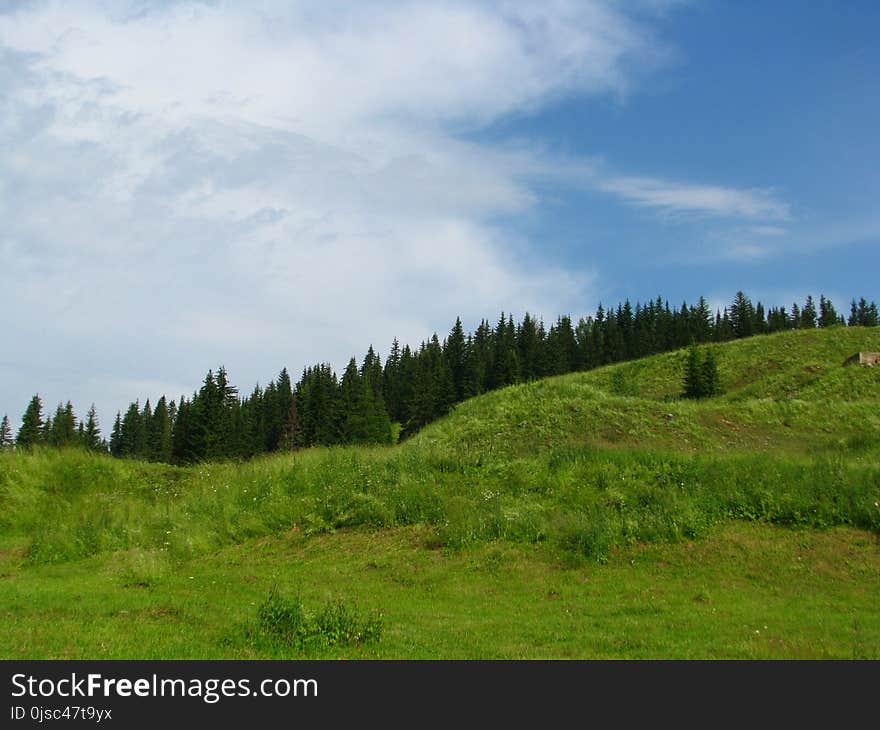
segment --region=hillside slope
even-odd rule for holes
[[[519,455],[568,446],[659,447],[698,452],[738,449],[803,452],[876,449],[880,444],[880,369],[842,365],[846,357],[861,350],[880,351],[880,332],[875,328],[835,328],[827,330],[798,330],[715,345],[723,395],[697,402],[680,399],[686,354],[683,350],[503,389],[460,404],[453,415],[425,429],[412,440],[416,449],[428,445],[469,453],[487,449]]]
[[[466,402],[407,442],[394,447],[313,449],[241,463],[211,463],[184,468],[110,458],[79,451],[0,452],[0,644],[4,658],[294,658],[304,652],[277,635],[259,634],[260,605],[279,587],[314,612],[327,600],[382,611],[388,626],[381,642],[339,648],[318,640],[307,656],[411,658],[717,658],[796,657],[877,658],[880,654],[880,561],[875,544],[880,525],[880,370],[840,366],[854,350],[880,350],[880,331],[842,330],[783,333],[716,346],[724,395],[698,403],[680,400],[684,353],[680,352],[503,389]]]

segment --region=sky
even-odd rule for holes
[[[0,0],[0,409],[16,427],[31,397],[38,392],[48,412],[69,399],[81,417],[94,402],[104,434],[131,401],[191,395],[209,370],[223,365],[244,394],[288,368],[295,379],[306,365],[329,361],[338,371],[372,345],[384,358],[394,337],[412,345],[447,332],[458,315],[469,330],[504,313],[579,317],[611,304],[664,297],[676,306],[705,296],[714,308],[725,306],[739,289],[770,307],[825,295],[845,314],[852,297],[880,298],[880,43],[880,4],[871,1],[623,0],[431,0],[287,1]]]

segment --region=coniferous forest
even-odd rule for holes
[[[77,446],[122,457],[181,464],[210,460],[247,459],[260,454],[320,445],[389,443],[410,436],[426,424],[446,414],[457,402],[504,386],[666,352],[699,343],[719,342],[791,329],[842,326],[879,326],[877,303],[852,299],[848,317],[838,313],[830,300],[821,295],[817,304],[810,295],[801,306],[766,308],[739,291],[729,306],[712,314],[705,299],[675,308],[661,298],[632,306],[630,300],[606,310],[600,304],[595,314],[574,322],[570,316],[561,316],[549,327],[527,314],[518,322],[504,312],[494,324],[484,319],[473,333],[465,333],[459,317],[443,341],[435,334],[416,349],[394,340],[384,365],[371,345],[360,364],[353,357],[340,377],[326,362],[306,367],[295,384],[286,368],[273,381],[244,395],[230,383],[224,366],[208,372],[198,390],[176,402],[163,396],[154,404],[137,400],[117,415],[108,438],[102,434],[93,405],[84,420],[77,419],[70,401],[44,416],[40,395],[32,396],[15,439],[7,415],[0,424],[0,447]]]

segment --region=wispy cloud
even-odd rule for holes
[[[787,221],[791,219],[790,206],[779,199],[775,191],[766,189],[742,189],[715,185],[693,184],[643,177],[611,177],[598,181],[599,189],[617,195],[635,204],[674,214],[679,213],[774,221]]]

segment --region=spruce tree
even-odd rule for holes
[[[168,408],[165,394],[158,401],[154,409],[150,420],[149,445],[149,452],[152,459],[162,462],[170,463],[172,459],[173,435],[173,425],[171,415]]]
[[[698,304],[694,309],[691,314],[693,335],[697,341],[701,343],[710,341],[713,327],[713,319],[708,304],[703,296],[701,296]]]
[[[684,389],[684,397],[695,399],[714,396],[720,392],[718,369],[713,349],[709,347],[701,354],[695,341],[692,341],[687,354],[685,366]]]
[[[96,409],[93,402],[88,412],[86,423],[83,429],[83,445],[89,450],[94,451],[98,451],[102,450],[102,443],[101,434],[98,422]]]
[[[346,443],[361,443],[365,440],[366,422],[366,407],[362,385],[363,380],[359,372],[355,359],[351,358],[344,372],[339,384],[339,404],[342,427],[342,440]]]
[[[754,331],[755,314],[755,310],[750,300],[742,291],[738,291],[731,305],[729,315],[733,333],[736,338],[743,338],[752,335]]]
[[[42,403],[38,394],[35,394],[30,402],[22,418],[22,425],[18,432],[16,442],[19,447],[28,448],[41,444],[43,441],[43,431],[44,425],[42,415]]]
[[[706,350],[703,361],[701,365],[701,380],[702,390],[701,397],[712,397],[720,393],[720,385],[717,364],[713,348],[709,347]]]
[[[479,352],[476,347],[473,336],[469,335],[466,342],[465,369],[463,381],[462,399],[466,399],[478,395],[482,392],[482,384],[484,380],[483,364]]]
[[[118,411],[111,434],[109,448],[111,455],[115,457],[119,458],[124,457],[122,445],[122,424],[121,413]]]
[[[5,414],[0,425],[0,449],[4,448],[8,448],[12,446],[14,442],[11,428],[9,422],[8,415]]]
[[[271,414],[272,432],[267,445],[270,451],[282,450],[287,451],[294,449],[299,428],[293,387],[287,369],[283,368],[275,382],[274,395]]]
[[[77,441],[77,424],[72,404],[69,400],[66,405],[59,404],[56,409],[54,418],[51,422],[51,426],[47,427],[47,434],[46,443],[57,448],[73,446]]]
[[[444,342],[443,355],[451,372],[456,401],[464,400],[465,386],[466,358],[466,342],[460,317],[458,317],[449,335]]]
[[[140,459],[147,459],[147,436],[141,411],[138,401],[131,403],[126,413],[122,418],[120,440],[119,455],[124,457]]]
[[[817,311],[811,295],[808,295],[807,299],[801,311],[800,318],[800,327],[808,329],[812,329],[816,327],[818,318]]]
[[[823,294],[820,294],[819,316],[818,327],[825,328],[836,325],[838,322],[838,315],[830,299],[826,299]]]
[[[701,360],[696,342],[692,342],[688,350],[685,366],[684,387],[684,397],[695,399],[702,397],[703,391],[703,372]]]

